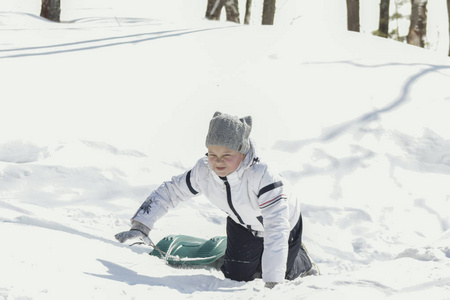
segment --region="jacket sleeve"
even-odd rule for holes
[[[288,253],[289,247],[288,242],[290,231],[289,213],[288,196],[285,190],[285,186],[280,176],[272,174],[266,169],[261,179],[258,194],[258,202],[263,219],[264,231],[264,250],[262,258],[262,274],[264,282],[283,282],[285,278]]]
[[[199,187],[197,177],[200,170],[201,160],[194,167],[194,168],[180,175],[172,177],[172,179],[161,184],[157,189],[152,192],[142,204],[130,221],[137,221],[145,225],[150,229],[154,228],[155,222],[167,213],[170,208],[176,207],[179,202],[184,201],[201,194]]]

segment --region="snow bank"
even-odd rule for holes
[[[37,17],[33,7],[20,10],[10,2],[1,8],[0,76],[2,109],[0,116],[0,226],[4,241],[0,250],[0,299],[122,298],[169,297],[176,299],[272,299],[276,297],[291,299],[377,299],[389,297],[395,299],[449,299],[450,236],[449,229],[450,122],[447,115],[450,108],[450,91],[446,88],[450,75],[450,60],[424,50],[373,37],[331,30],[322,24],[314,32],[308,31],[309,14],[296,20],[293,26],[246,26],[201,20],[177,22],[155,8],[155,14],[124,7],[122,2],[97,1],[93,3],[64,1],[65,24],[53,24]],[[148,255],[148,247],[121,245],[114,240],[114,234],[128,228],[130,218],[147,195],[163,181],[190,168],[205,153],[204,140],[209,120],[216,110],[254,118],[253,136],[263,158],[271,162],[292,184],[303,201],[304,242],[323,275],[289,282],[265,291],[262,282],[241,283],[228,280],[217,270],[170,268],[162,261]],[[158,223],[150,235],[155,242],[168,234],[189,234],[205,238],[225,234],[225,216],[202,197],[178,206]],[[186,10],[185,4],[179,4],[179,12]],[[157,4],[149,0],[148,7]]]

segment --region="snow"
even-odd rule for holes
[[[450,299],[450,153],[450,89],[450,59],[443,54],[363,34],[349,33],[340,27],[342,16],[331,16],[343,7],[325,7],[326,1],[281,1],[277,26],[247,26],[203,20],[205,1],[92,1],[62,0],[62,24],[55,24],[39,18],[39,0],[2,0],[0,7],[0,104],[0,229],[2,240],[0,251],[0,299],[138,299],[163,297],[173,299],[363,299]],[[170,268],[160,259],[148,255],[149,247],[123,245],[114,240],[114,234],[129,228],[129,219],[150,192],[165,180],[190,168],[205,153],[204,140],[210,118],[216,110],[242,116],[254,116],[253,136],[262,156],[290,180],[301,199],[304,219],[304,242],[323,274],[284,283],[271,290],[264,289],[261,279],[248,283],[229,281],[217,270]],[[172,233],[208,238],[225,234],[225,215],[201,197],[173,209],[150,234],[154,242]],[[254,17],[260,8],[256,2]]]

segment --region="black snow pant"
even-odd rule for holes
[[[238,224],[228,216],[227,221],[227,246],[223,264],[221,269],[226,278],[238,281],[251,281],[256,278],[262,278],[261,260],[264,246],[264,238],[255,236],[253,232]],[[287,263],[286,274],[285,279],[292,280],[298,277],[303,273],[311,269],[312,264],[308,256],[302,246],[302,217],[301,214],[295,227],[291,230],[289,240],[289,249]]]

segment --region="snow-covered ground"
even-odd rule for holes
[[[231,299],[450,299],[450,59],[440,54],[368,35],[344,32],[335,26],[331,10],[318,12],[326,1],[288,1],[279,9],[280,25],[265,27],[257,25],[247,26],[203,20],[205,1],[150,1],[62,0],[62,24],[55,24],[39,18],[39,0],[2,0],[0,7],[0,259],[0,299]],[[242,116],[254,116],[253,136],[262,156],[291,181],[303,201],[304,241],[323,275],[295,280],[266,291],[261,280],[245,283],[229,281],[217,270],[171,268],[162,261],[147,254],[150,248],[118,244],[113,235],[129,228],[129,219],[148,194],[163,181],[190,168],[205,152],[204,141],[209,121],[216,110]],[[150,234],[154,242],[169,234],[184,234],[207,238],[224,234],[225,216],[201,196],[172,210]]]

